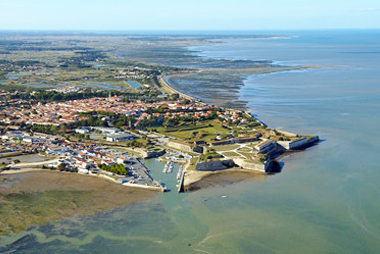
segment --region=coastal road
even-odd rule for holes
[[[199,100],[194,97],[187,95],[175,89],[171,86],[169,85],[167,81],[164,80],[168,77],[159,76],[158,79],[159,82],[166,92],[168,92],[172,94],[176,94],[175,93],[179,94],[180,97],[190,100]]]

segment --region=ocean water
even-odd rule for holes
[[[380,120],[380,31],[296,31],[291,32],[273,32],[276,38],[250,40],[232,39],[221,45],[196,48],[202,57],[224,59],[271,60],[279,64],[324,66],[319,68],[262,75],[248,76],[244,81],[245,86],[240,91],[240,99],[248,101],[250,110],[271,127],[306,134],[318,135],[324,140],[320,144],[283,160],[285,164],[282,173],[257,179],[253,178],[236,184],[219,186],[180,195],[176,193],[174,177],[161,174],[163,164],[151,159],[146,164],[152,171],[152,175],[166,183],[174,191],[164,194],[159,194],[157,198],[114,211],[106,212],[92,216],[78,217],[36,228],[2,241],[0,251],[5,253],[99,253],[380,253],[380,168],[379,164],[380,144],[379,132]]]

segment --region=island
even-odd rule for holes
[[[170,174],[173,170],[173,163],[182,165],[177,173],[178,192],[199,189],[198,182],[217,174],[252,174],[263,175],[281,172],[279,158],[316,144],[319,140],[319,136],[305,136],[270,128],[255,115],[245,109],[239,101],[234,108],[233,101],[218,105],[203,101],[174,87],[171,83],[171,78],[227,71],[224,66],[201,69],[148,63],[142,59],[116,57],[114,52],[90,47],[93,38],[81,37],[80,43],[62,36],[58,38],[42,37],[16,38],[24,43],[18,44],[10,37],[3,41],[7,47],[0,54],[0,115],[1,142],[0,147],[0,196],[2,205],[1,234],[6,235],[19,232],[31,226],[61,219],[74,214],[88,214],[129,204],[154,196],[154,192],[167,190],[166,186],[151,176],[150,171],[144,164],[144,159],[157,158],[165,163],[163,173]],[[245,63],[235,63],[234,69],[242,73],[258,70],[268,72],[312,67],[289,67],[273,66],[269,63]],[[110,47],[110,41],[104,43]]]

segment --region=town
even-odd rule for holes
[[[28,52],[32,52],[37,56],[42,54],[40,42],[32,40],[27,52],[22,51],[23,46],[16,46],[9,42],[4,49],[11,53],[18,48],[17,54],[3,54],[4,59],[0,63],[0,126],[1,138],[0,157],[1,161],[0,170],[15,170],[44,169],[78,173],[96,177],[102,177],[124,185],[164,191],[166,186],[157,179],[153,179],[144,164],[145,159],[156,158],[166,164],[165,173],[172,172],[173,163],[181,165],[178,175],[178,190],[183,191],[190,174],[228,170],[245,170],[264,174],[282,171],[276,160],[279,157],[314,144],[318,141],[318,137],[303,136],[278,130],[271,129],[249,112],[236,107],[213,105],[178,90],[171,83],[171,75],[184,76],[201,74],[203,70],[177,66],[149,64],[108,54],[104,47],[110,50],[114,49],[112,40],[100,49],[83,50],[81,45],[68,46],[59,41],[54,41],[54,47],[43,47],[43,55],[49,61],[44,61],[39,58],[31,58]],[[58,49],[65,54],[55,54]]]
[[[120,94],[114,95],[110,91],[107,97],[96,97],[96,92],[92,91],[95,97],[83,99],[61,100],[45,102],[33,98],[20,100],[7,100],[8,104],[1,106],[0,117],[2,140],[1,149],[2,169],[41,168],[72,172],[103,177],[124,185],[165,191],[163,184],[153,179],[141,159],[157,157],[165,161],[183,164],[184,174],[181,175],[179,190],[182,190],[183,179],[188,171],[213,171],[231,168],[241,168],[266,173],[280,170],[275,166],[274,159],[289,150],[295,150],[312,144],[318,141],[318,137],[303,137],[294,134],[272,130],[247,112],[243,111],[211,106],[196,100],[185,99],[175,94],[163,98],[158,96],[153,100],[139,96],[129,100],[127,95]],[[55,94],[60,93],[71,94],[81,98],[78,94],[86,92],[71,86],[60,90],[50,91]],[[32,162],[20,160],[25,154],[36,155]],[[1,91],[2,98],[10,98],[13,92]],[[27,96],[37,96],[34,91]]]

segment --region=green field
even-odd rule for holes
[[[218,152],[221,151],[227,151],[234,150],[240,147],[240,145],[227,145],[223,146],[214,146],[211,148]]]
[[[196,165],[198,161],[199,157],[194,157],[190,160],[190,164],[186,169],[186,170],[195,171],[196,169]]]
[[[243,147],[239,149],[238,148],[238,152],[248,152],[246,153],[252,152],[252,149],[247,147]]]
[[[228,157],[241,157],[238,153],[234,152],[226,152],[222,154],[225,156]]]
[[[239,151],[240,154],[244,156],[248,159],[254,158],[255,160],[255,154],[253,153],[241,152]]]
[[[203,140],[207,142],[215,141],[215,139],[218,134],[225,135],[231,130],[226,129],[221,126],[221,122],[218,120],[209,120],[207,121],[198,122],[199,125],[181,126],[176,127],[172,128],[168,128],[162,127],[156,128],[158,132],[165,135],[174,137],[182,139],[187,139],[191,141],[199,140]]]

